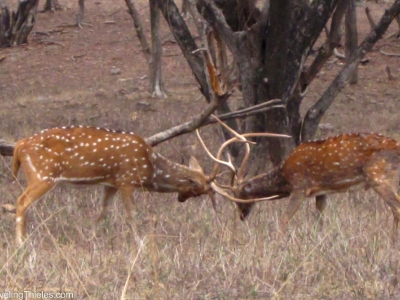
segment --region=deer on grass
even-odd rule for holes
[[[68,183],[82,185],[92,185],[99,184],[104,187],[101,212],[97,222],[103,219],[107,213],[107,208],[114,195],[119,191],[127,214],[128,221],[132,221],[132,193],[137,189],[167,193],[172,192],[178,192],[178,199],[181,203],[189,198],[207,194],[213,199],[213,195],[210,184],[215,175],[206,176],[195,158],[191,156],[188,167],[171,161],[156,152],[147,144],[143,138],[130,132],[119,132],[112,130],[88,127],[77,127],[71,126],[46,130],[17,142],[14,149],[12,173],[15,178],[21,165],[29,184],[17,201],[16,214],[16,237],[18,245],[22,243],[26,234],[25,213],[29,206],[44,195],[59,183]]]
[[[376,134],[341,134],[324,140],[304,142],[295,148],[292,152],[279,166],[268,173],[263,174],[244,180],[243,171],[247,162],[249,151],[249,147],[235,181],[231,186],[221,186],[215,182],[211,183],[213,189],[238,204],[241,219],[244,220],[250,212],[252,207],[258,200],[253,198],[264,197],[262,201],[266,199],[277,199],[290,196],[290,201],[286,211],[281,219],[280,230],[284,232],[290,220],[299,208],[305,197],[317,197],[316,206],[321,219],[323,211],[326,206],[326,194],[346,192],[352,190],[372,188],[391,208],[394,220],[392,235],[392,242],[395,243],[400,219],[400,198],[397,192],[397,188],[399,184],[400,158],[400,143],[393,139]],[[230,195],[227,190],[233,192],[234,196]]]
[[[14,148],[12,172],[15,179],[21,166],[29,184],[17,201],[16,214],[16,240],[18,244],[22,244],[26,235],[26,226],[25,215],[28,208],[32,203],[39,199],[58,184],[65,183],[80,185],[102,185],[104,189],[101,212],[97,220],[99,223],[106,215],[109,204],[114,195],[119,191],[127,214],[128,221],[132,222],[132,195],[135,189],[165,193],[178,192],[178,201],[183,202],[189,198],[204,195],[209,195],[215,208],[214,192],[210,184],[216,177],[219,164],[223,164],[234,170],[232,163],[220,160],[224,150],[231,142],[237,142],[236,138],[226,141],[220,148],[211,174],[207,176],[195,158],[191,156],[188,167],[171,161],[156,152],[138,135],[128,132],[89,127],[66,127],[49,129],[17,142]],[[259,133],[252,136],[260,136]]]

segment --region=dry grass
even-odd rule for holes
[[[400,295],[398,283],[399,273],[399,246],[391,247],[390,240],[392,217],[381,199],[372,193],[365,193],[333,196],[328,207],[323,232],[317,232],[313,202],[307,200],[291,222],[288,235],[283,241],[273,237],[277,222],[285,207],[286,201],[272,202],[258,205],[248,221],[243,223],[234,218],[234,207],[225,201],[219,201],[220,214],[215,215],[206,199],[193,199],[184,204],[177,204],[174,195],[139,193],[135,195],[136,201],[135,225],[138,231],[133,235],[128,229],[120,199],[115,199],[110,216],[95,231],[93,223],[99,212],[100,189],[83,190],[57,189],[31,207],[29,214],[30,237],[25,247],[17,251],[13,243],[14,235],[14,219],[8,214],[2,213],[0,228],[3,254],[0,258],[0,290],[20,290],[27,289],[48,290],[57,289],[74,292],[77,299],[119,299],[124,292],[127,299],[398,299]]]

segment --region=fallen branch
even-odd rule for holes
[[[382,50],[379,50],[380,53],[386,56],[393,57],[399,57],[400,55],[400,54],[394,53],[386,52]]]
[[[48,40],[47,40],[41,39],[43,40],[39,40],[38,43],[41,44],[54,45],[58,45],[64,48],[65,48],[65,45],[59,42]]]

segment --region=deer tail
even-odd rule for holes
[[[19,148],[17,144],[14,149],[13,156],[12,168],[12,172],[14,180],[18,179],[17,178],[18,172],[21,164],[20,155],[18,150]]]

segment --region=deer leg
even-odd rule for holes
[[[18,198],[17,202],[16,217],[16,240],[17,244],[21,245],[26,235],[26,222],[25,215],[28,208],[32,203],[40,198],[55,186],[55,183],[51,181],[41,181],[34,184],[30,184],[25,190],[22,195]]]
[[[392,235],[392,243],[395,244],[397,237],[397,230],[400,217],[400,198],[397,192],[397,190],[399,179],[399,175],[400,157],[397,151],[382,151],[374,155],[375,160],[371,164],[366,167],[366,173],[369,178],[375,185],[374,189],[384,200],[391,208],[394,220]]]
[[[398,211],[397,211],[393,209],[392,208],[392,212],[394,220],[392,234],[392,241],[393,245],[395,245],[397,237],[398,230],[398,226],[400,217]]]
[[[400,219],[400,198],[397,194],[393,189],[391,184],[381,184],[380,186],[374,187],[374,189],[385,201],[390,207],[392,211],[394,220],[393,226],[392,239],[392,243],[394,244],[396,243],[397,235],[398,224]]]
[[[323,212],[327,206],[326,195],[318,195],[320,196],[316,196],[316,206],[318,213],[319,230],[321,231],[323,227]]]
[[[296,213],[304,199],[304,195],[301,193],[292,193],[289,204],[284,215],[283,216],[281,220],[280,229],[281,233],[285,233],[287,228],[288,223],[295,213]]]
[[[106,186],[105,185],[103,192],[102,205],[102,209],[100,214],[96,221],[96,223],[98,223],[105,218],[108,213],[108,208],[111,200],[118,190],[116,187]]]
[[[124,187],[119,187],[119,189],[125,210],[127,215],[127,219],[129,223],[133,224],[132,209],[133,211],[133,201],[132,196],[134,191],[134,187],[126,186]]]

